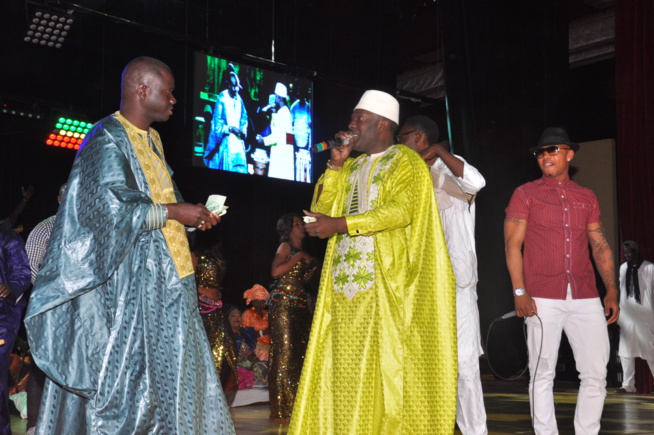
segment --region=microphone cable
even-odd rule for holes
[[[527,348],[527,364],[518,375],[510,378],[504,377],[498,374],[493,367],[491,363],[488,344],[491,330],[493,326],[497,321],[504,320],[513,316],[504,315],[497,318],[492,321],[487,332],[486,340],[487,362],[492,373],[501,380],[510,381],[514,381],[523,376],[528,369],[529,365],[529,353],[527,341],[527,336],[525,319],[523,319],[523,334]],[[531,388],[530,413],[532,423],[532,427],[534,427],[535,390],[535,381],[539,366],[542,351],[544,335],[542,321],[538,315],[534,314],[540,323],[541,329],[541,337],[537,360],[534,372],[531,376]]]

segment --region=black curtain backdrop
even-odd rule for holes
[[[42,112],[44,118],[36,119],[0,114],[0,218],[4,218],[21,199],[21,187],[34,185],[36,192],[20,217],[24,237],[38,222],[57,211],[57,189],[67,178],[76,152],[46,146],[44,142],[58,116],[63,115],[93,122],[118,110],[120,97],[120,74],[127,62],[137,56],[153,56],[168,64],[176,77],[175,95],[178,101],[171,120],[153,125],[161,134],[167,160],[174,172],[173,177],[187,202],[204,203],[209,194],[226,194],[229,209],[221,224],[216,228],[227,264],[223,293],[227,302],[244,306],[242,292],[256,283],[268,286],[271,280],[270,266],[279,242],[275,229],[277,219],[283,214],[310,208],[314,185],[191,167],[193,141],[192,124],[193,55],[196,50],[294,75],[302,75],[314,81],[313,108],[313,137],[318,141],[333,137],[337,131],[346,129],[353,108],[365,89],[378,89],[394,92],[394,50],[387,44],[399,9],[391,0],[376,2],[374,6],[338,0],[321,7],[338,11],[343,10],[341,28],[321,16],[311,3],[286,0],[254,6],[252,2],[157,1],[127,2],[119,0],[103,0],[84,4],[97,12],[76,10],[76,19],[66,42],[59,51],[26,43],[22,40],[34,8],[28,1],[0,2],[0,65],[0,102],[36,108]],[[308,251],[320,258],[324,254],[325,240],[307,239]],[[314,181],[324,171],[328,153],[322,153],[314,159]],[[359,39],[360,48],[352,49],[352,32],[343,32],[340,28],[354,29],[365,28],[366,36]],[[273,36],[275,40],[276,63],[270,61]]]
[[[503,231],[504,211],[515,188],[542,176],[536,162],[526,149],[535,145],[543,129],[549,126],[559,126],[566,129],[574,141],[582,142],[615,137],[615,97],[614,60],[607,60],[572,69],[568,61],[568,9],[570,5],[567,1],[503,0],[492,2],[477,0],[445,0],[440,3],[446,89],[451,140],[455,151],[479,169],[486,179],[488,185],[478,194],[476,237],[480,280],[478,288],[482,336],[486,335],[493,319],[513,309],[510,279],[505,265]],[[495,323],[490,331],[487,353],[488,359],[502,376],[512,375],[525,366],[527,360],[521,321],[514,319]],[[556,379],[573,381],[578,379],[573,356],[566,339],[562,339]],[[612,357],[609,367],[608,384],[616,384],[620,364]],[[602,297],[604,290],[600,280],[598,286]],[[613,327],[610,335],[615,336],[616,331]],[[616,352],[614,339],[612,354]]]
[[[476,239],[479,270],[478,295],[483,337],[493,319],[513,309],[512,285],[505,264],[503,230],[504,210],[514,189],[521,184],[539,177],[540,172],[534,159],[527,151],[537,140],[543,128],[549,123],[561,124],[559,109],[567,65],[567,20],[559,1],[523,1],[503,0],[491,2],[480,0],[444,0],[441,4],[445,77],[451,140],[455,152],[479,169],[486,179],[486,186],[477,197]],[[514,319],[495,324],[491,331],[487,354],[494,367],[505,377],[515,374],[527,364],[526,349],[520,321]]]
[[[634,240],[639,243],[640,251],[646,259],[654,260],[654,228],[652,224],[654,216],[654,155],[652,151],[654,144],[654,49],[654,2],[647,0],[618,0],[616,3],[615,20],[617,126],[617,151],[618,191],[620,241]],[[654,391],[652,377],[646,363],[641,361],[637,366],[637,388],[640,393],[649,393]],[[616,252],[616,262],[620,262],[621,254]]]
[[[79,12],[68,41],[60,51],[33,46],[21,41],[29,18],[27,1],[0,2],[0,102],[18,101],[41,110],[45,117],[39,120],[0,115],[0,217],[4,217],[21,200],[20,187],[35,184],[36,192],[20,219],[26,234],[36,223],[56,212],[57,188],[66,180],[75,152],[47,147],[42,143],[58,115],[65,114],[93,122],[118,109],[120,71],[129,60],[142,54],[157,57],[169,64],[175,73],[177,105],[170,122],[154,125],[161,133],[167,158],[183,196],[190,202],[204,202],[210,193],[227,195],[230,210],[218,228],[229,269],[224,282],[227,302],[242,304],[242,292],[256,283],[268,285],[270,264],[278,244],[274,223],[281,214],[309,207],[314,186],[191,167],[193,51],[199,49],[245,62],[246,54],[269,60],[274,21],[276,58],[293,73],[314,72],[314,139],[322,140],[347,127],[352,109],[365,89],[394,90],[395,75],[416,49],[409,38],[398,37],[399,18],[411,2],[335,0],[316,9],[317,1],[282,0],[255,8],[251,1],[229,2],[150,0],[135,3],[118,0],[98,0],[84,4],[103,13]],[[571,70],[567,64],[567,0],[439,0],[439,22],[431,24],[428,30],[441,29],[449,110],[448,123],[444,104],[427,105],[401,99],[401,119],[418,112],[437,119],[444,139],[451,126],[453,150],[481,170],[488,184],[477,199],[477,240],[480,279],[479,288],[482,337],[493,319],[513,309],[510,280],[504,263],[503,232],[504,209],[514,188],[541,175],[535,161],[527,152],[547,124],[565,126],[575,142],[615,137],[615,85],[631,86],[633,72],[628,69],[626,78],[615,80],[615,62],[611,59]],[[622,225],[623,237],[635,238],[652,254],[651,239],[645,241],[652,204],[642,192],[642,177],[651,177],[644,147],[650,143],[637,137],[648,125],[627,126],[628,137],[644,151],[632,161],[642,169],[619,168],[621,177],[629,175],[630,185],[620,184],[621,211],[632,203],[638,224]],[[518,319],[502,321],[493,327],[489,355],[506,376],[524,367],[527,358]],[[616,40],[631,49],[632,39],[652,39],[645,22],[636,30],[630,20],[623,25],[629,41]],[[321,257],[324,241],[310,239],[309,250]],[[636,71],[643,66],[637,63],[651,53],[628,53]],[[315,178],[325,169],[325,152],[315,159]],[[647,7],[647,1],[617,3],[622,8]],[[633,10],[628,20],[651,18],[651,13]],[[631,89],[631,96],[651,99],[651,94]],[[624,205],[624,191],[639,198]],[[649,69],[640,71],[642,84],[646,86]],[[626,235],[624,228],[644,233]],[[332,12],[329,19],[324,16],[325,6]],[[114,17],[127,17],[134,22],[118,20]],[[631,113],[645,119],[634,107]]]

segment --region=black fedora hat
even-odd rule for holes
[[[528,150],[532,153],[538,149],[546,146],[559,145],[568,145],[573,151],[577,151],[579,148],[579,144],[570,141],[568,134],[563,128],[557,127],[549,127],[544,130],[539,139],[538,145],[536,147],[532,147]]]

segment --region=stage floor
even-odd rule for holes
[[[483,384],[488,423],[489,435],[500,435],[532,434],[527,393],[527,381],[523,379],[511,382],[495,380],[486,375]],[[654,434],[654,394],[615,394],[615,388],[609,388],[605,404],[601,425],[601,434]],[[268,419],[269,409],[267,404],[256,404],[248,406],[233,408],[232,414],[238,435],[264,434],[286,434],[287,424],[274,423]],[[568,382],[555,382],[555,392],[556,414],[561,435],[574,435],[573,424],[574,410],[576,399],[576,383]],[[13,416],[12,421],[12,430],[15,435],[23,435],[25,431],[25,421]],[[459,434],[458,429],[454,434]]]

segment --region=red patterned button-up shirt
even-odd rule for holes
[[[544,177],[516,188],[506,210],[506,217],[527,220],[527,226],[523,250],[523,266],[524,280],[527,292],[533,297],[553,299],[566,299],[567,287],[570,284],[573,299],[584,299],[598,297],[594,270],[590,260],[587,228],[589,224],[600,222],[600,210],[596,195],[589,189],[581,186],[570,180],[559,181]]]

